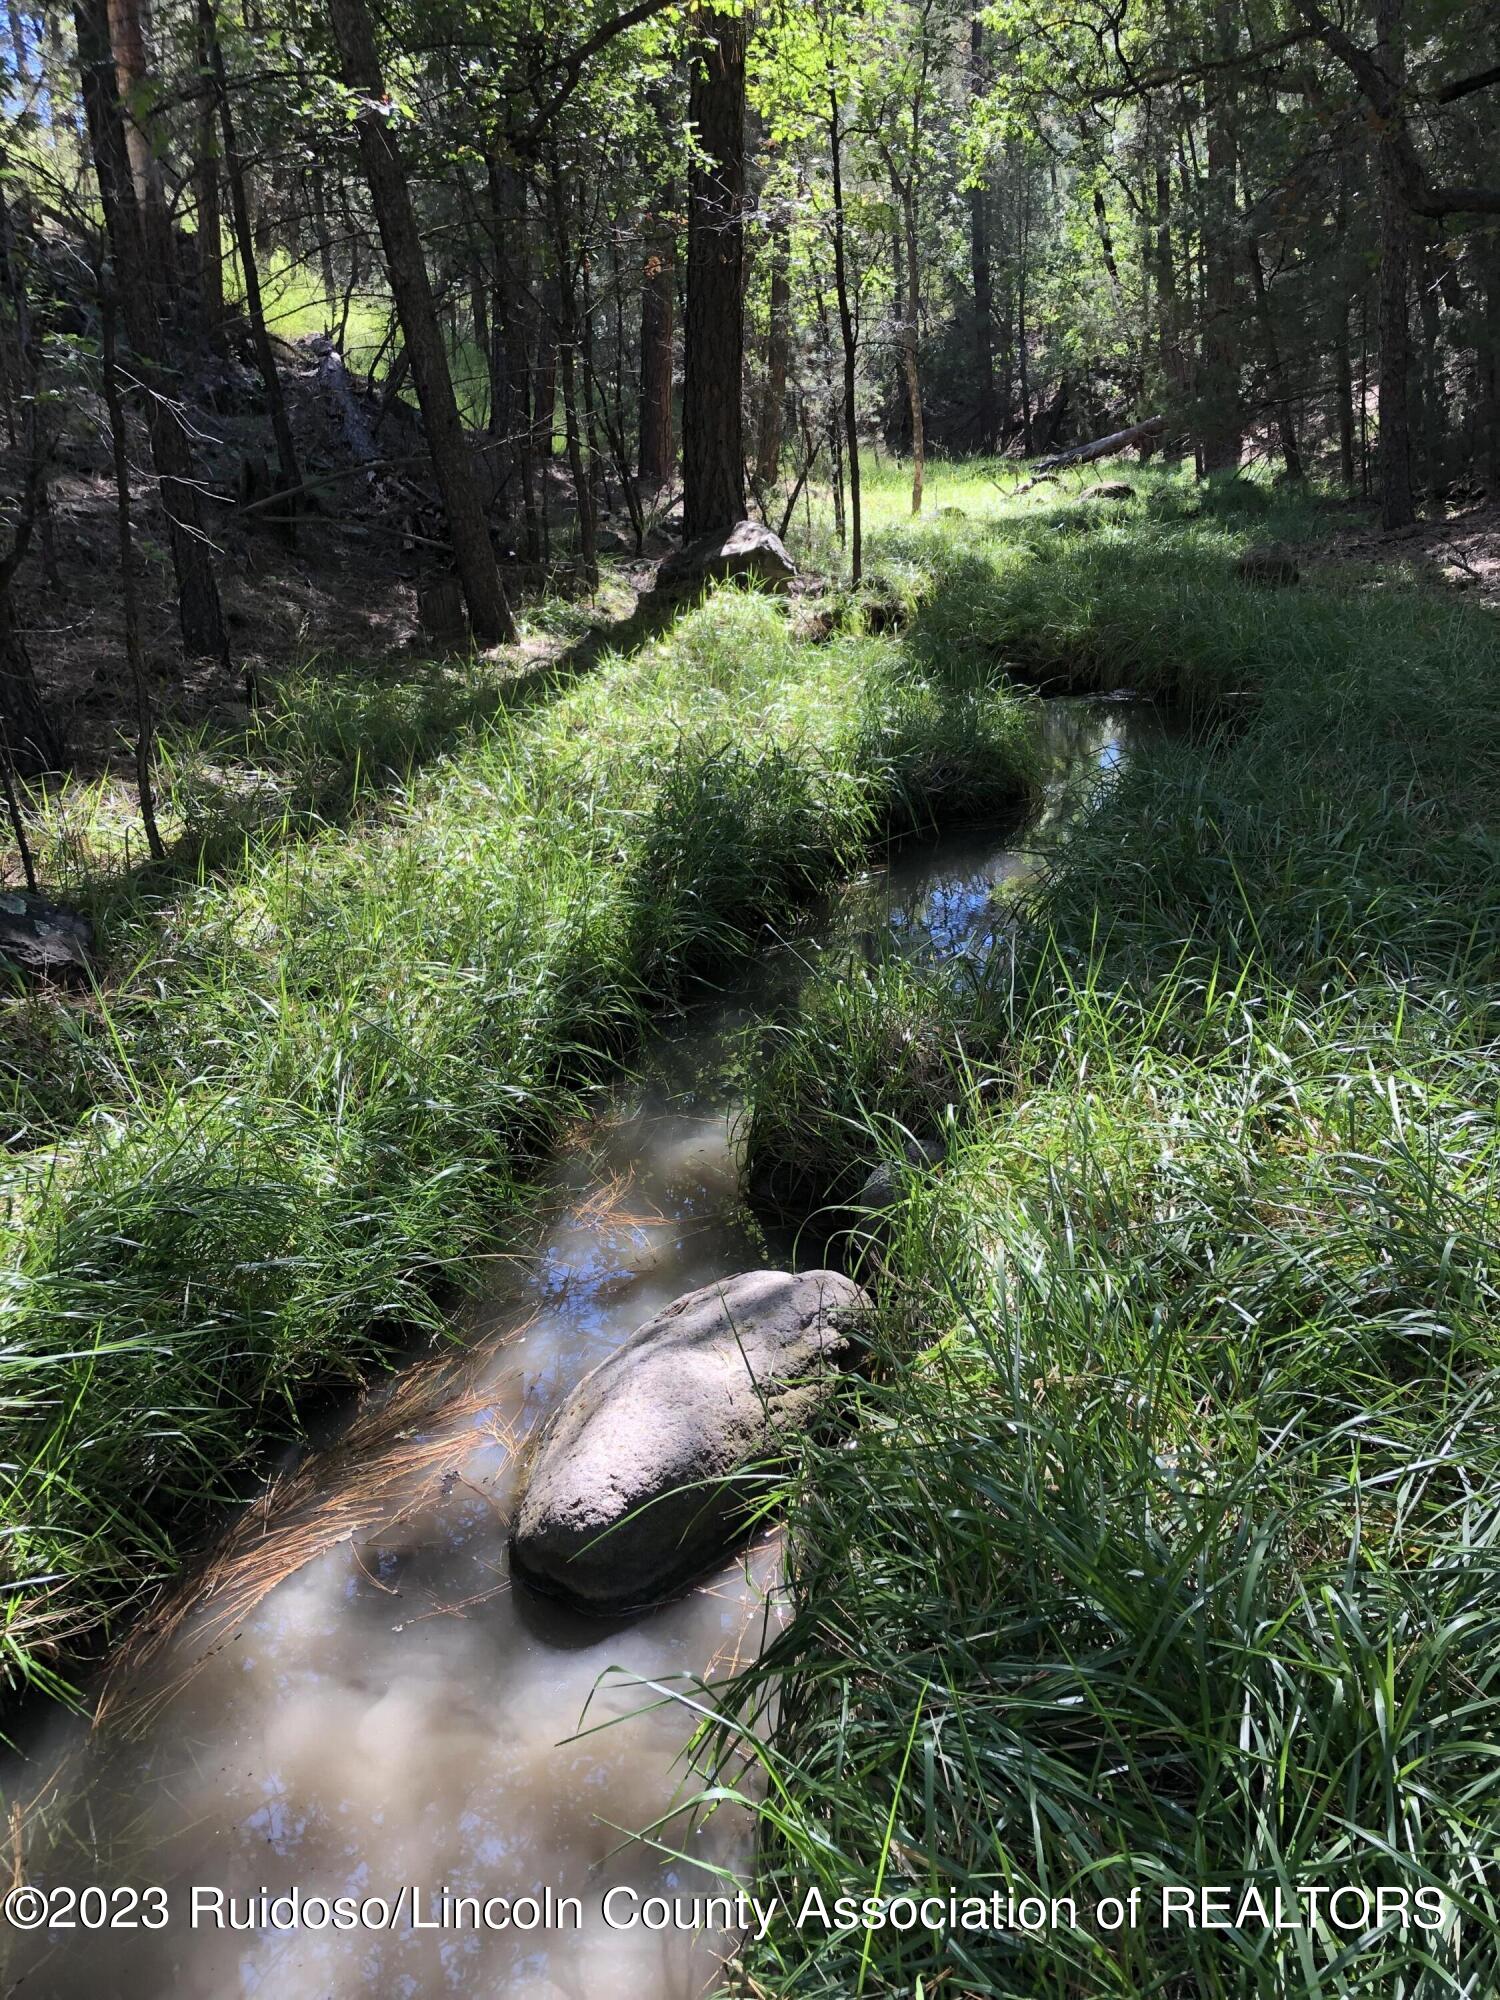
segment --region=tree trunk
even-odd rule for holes
[[[842,416],[849,488],[849,541],[852,581],[857,584],[862,577],[862,500],[857,418],[857,379],[858,337],[852,309],[848,272],[843,190],[843,134],[839,99],[831,62],[829,66],[829,145],[833,203],[835,288],[842,348]]]
[[[28,549],[34,524],[47,521],[46,466],[51,447],[42,425],[29,299],[15,245],[4,181],[0,178],[0,249],[13,313],[16,350],[22,372],[25,481],[16,512],[10,547],[0,559],[0,761],[5,767],[8,784],[12,771],[32,775],[60,768],[65,749],[64,739],[47,712],[15,615],[11,584]],[[18,842],[27,856],[19,803],[13,803],[13,815]]]
[[[1484,248],[1482,264],[1484,295],[1483,346],[1480,352],[1481,378],[1481,448],[1480,461],[1488,493],[1492,499],[1500,498],[1500,236],[1492,236]]]
[[[302,479],[282,388],[266,323],[246,193],[245,175],[236,137],[226,71],[213,0],[198,0],[198,28],[201,43],[208,57],[222,135],[225,175],[230,193],[234,232],[245,290],[247,318],[272,426],[282,490],[287,496],[300,491]],[[293,505],[290,499],[279,523],[289,542],[295,539]]]
[[[1082,444],[1038,461],[1034,469],[1038,475],[1116,455],[1124,450],[1152,444],[1165,431],[1165,419],[1159,414],[1128,428]],[[1059,406],[1066,401],[1068,384],[1065,376],[1058,395]]]
[[[973,341],[976,450],[985,455],[996,451],[999,440],[999,412],[997,407],[994,365],[994,306],[989,237],[988,186],[982,173],[969,191],[970,261],[973,301]],[[985,76],[982,15],[975,13],[970,24],[970,97],[976,101],[982,96]]]
[[[28,52],[25,22],[21,9],[15,4],[15,0],[9,0],[6,9],[15,78],[24,96],[34,79]]]
[[[497,423],[519,467],[527,558],[534,562],[541,559],[541,537],[536,490],[536,457],[533,423],[530,254],[529,226],[524,183],[509,160],[492,159],[489,166],[490,228],[494,269],[493,312],[505,358],[505,402]]]
[[[149,58],[149,0],[107,0],[108,35],[115,65],[117,96],[122,107],[129,180],[143,244],[149,261],[142,280],[164,299],[170,299],[175,275],[175,251],[167,213],[161,166],[153,140],[150,105],[153,90]]]
[[[1170,165],[1159,130],[1154,136],[1155,224],[1155,277],[1158,357],[1163,380],[1179,404],[1184,387],[1179,328],[1179,306],[1172,232],[1172,197]]]
[[[1444,396],[1440,350],[1441,327],[1439,310],[1438,269],[1441,259],[1437,225],[1429,220],[1422,231],[1418,294],[1421,335],[1418,386],[1421,413],[1418,433],[1421,439],[1422,479],[1428,493],[1435,493],[1444,481]]]
[[[770,272],[765,373],[758,431],[756,478],[761,492],[768,492],[779,478],[787,389],[790,312],[790,230],[786,205],[779,202],[772,217],[770,236]]]
[[[670,212],[672,197],[670,183],[662,178],[654,192],[655,210],[647,217],[646,256],[641,295],[640,344],[640,402],[638,468],[642,486],[656,493],[670,486],[675,459],[673,428],[673,353],[676,286],[676,222]]]
[[[1292,408],[1287,389],[1284,367],[1258,243],[1252,235],[1246,240],[1246,256],[1265,355],[1268,382],[1285,470],[1289,479],[1300,482],[1304,477]]]
[[[200,324],[211,341],[215,339],[222,325],[225,310],[223,264],[222,219],[220,196],[220,152],[216,111],[217,94],[210,55],[199,28],[197,52],[200,82],[195,183],[197,206],[196,250],[198,275]]]
[[[920,276],[917,223],[916,164],[903,182],[891,168],[892,189],[904,237],[905,298],[901,302],[900,352],[909,416],[913,472],[911,510],[913,518],[921,515],[925,472],[925,435],[919,357]]]
[[[395,135],[379,109],[385,96],[372,26],[365,0],[330,0],[330,15],[341,58],[343,81],[364,101],[357,123],[361,156],[384,249],[390,283],[411,364],[435,474],[446,511],[453,554],[476,640],[483,645],[515,639],[515,628],[500,579],[480,499],[478,483],[458,413],[449,366],[425,262],[422,239]]]
[[[1034,449],[1033,413],[1029,373],[1027,310],[1030,234],[1030,181],[1026,163],[1023,157],[1020,162],[1021,181],[1018,232],[1019,250],[1017,264],[1016,317],[1016,350],[1021,410],[1023,450],[1028,457]]]
[[[1350,351],[1348,302],[1344,299],[1339,305],[1335,335],[1335,389],[1340,460],[1340,477],[1346,494],[1353,495],[1356,476],[1353,383]]]
[[[139,598],[136,582],[125,420],[118,382],[116,301],[108,284],[101,299],[103,391],[110,431],[115,491],[116,528],[125,648],[136,711],[137,731],[134,757],[139,805],[149,852],[154,861],[166,858],[157,822],[151,771],[154,731],[144,666]]]
[[[1409,307],[1410,219],[1405,200],[1398,137],[1394,120],[1382,121],[1376,139],[1380,261],[1378,311],[1378,478],[1382,525],[1389,531],[1409,525],[1416,518],[1412,490],[1409,397],[1410,344]],[[1393,91],[1404,90],[1405,58],[1402,20],[1405,0],[1376,0],[1376,59]]]
[[[742,396],[743,353],[744,125],[748,26],[744,15],[703,14],[691,61],[689,114],[703,159],[690,173],[687,306],[685,323],[683,417],[684,541],[725,532],[745,516]]]
[[[1239,393],[1239,350],[1236,305],[1236,161],[1232,70],[1222,69],[1214,80],[1208,122],[1202,372],[1199,388],[1201,453],[1204,472],[1235,470],[1239,466],[1243,440]],[[1225,62],[1236,52],[1237,30],[1230,0],[1216,0],[1214,19],[1216,56]]]
[[[576,274],[567,216],[567,195],[555,146],[550,161],[548,188],[552,217],[559,303],[557,350],[563,396],[566,444],[577,512],[580,553],[585,580],[591,591],[598,585],[594,490],[581,438],[578,377],[579,317]]]
[[[311,209],[321,281],[325,303],[325,328],[331,332],[333,323],[332,317],[339,291],[334,263],[331,225],[327,194],[327,176],[322,165],[315,161],[309,168]],[[304,81],[304,92],[310,86]]]
[[[124,130],[103,0],[74,0],[74,17],[86,123],[97,176],[121,316],[138,368],[150,388],[148,421],[153,463],[168,524],[184,650],[191,657],[216,657],[229,667],[228,643],[210,545],[200,526],[196,473],[191,446],[176,407],[160,386],[160,336],[154,299],[144,275],[146,254],[130,180]]]
[[[0,567],[0,740],[0,745],[17,772],[29,776],[59,769],[65,747],[47,712],[15,614],[10,573]]]

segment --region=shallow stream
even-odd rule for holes
[[[90,1930],[99,1902],[80,1904],[77,1926],[19,1940],[3,1990],[47,2000],[186,2000],[492,1997],[686,2000],[710,1987],[734,1938],[715,1909],[699,1928],[645,1928],[646,1899],[720,1896],[749,1871],[754,1824],[742,1809],[690,1815],[694,1783],[684,1758],[698,1691],[757,1650],[777,1617],[774,1537],[740,1555],[680,1601],[628,1623],[592,1623],[509,1585],[505,1549],[518,1448],[580,1376],[644,1319],[687,1290],[791,1254],[759,1233],[739,1199],[730,1058],[735,1038],[795,970],[793,954],[771,955],[737,990],[670,1023],[553,1167],[542,1221],[522,1251],[499,1257],[453,1353],[412,1362],[234,1523],[202,1574],[141,1631],[107,1680],[99,1725],[53,1720],[0,1769],[7,1806],[40,1800],[25,1833],[25,1879],[42,1887],[102,1885],[112,1915],[134,1914],[137,1929]],[[972,831],[904,849],[834,900],[800,953],[888,928],[918,951],[983,950],[1001,920],[1000,907],[1129,748],[1160,730],[1151,712],[1122,702],[1058,700],[1043,705],[1049,776],[1043,807],[1019,839]],[[257,1900],[291,1893],[365,1904],[356,1929],[282,1928]],[[504,1899],[511,1922],[475,1924],[459,1898]],[[535,1929],[524,1900],[552,1895]]]

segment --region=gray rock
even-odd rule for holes
[[[883,1158],[870,1172],[855,1199],[853,1206],[856,1212],[871,1218],[880,1216],[897,1205],[905,1193],[905,1178],[896,1162]],[[908,1139],[903,1149],[907,1163],[917,1170],[933,1167],[944,1159],[946,1150],[941,1141]]]
[[[657,593],[670,598],[698,595],[711,583],[728,579],[752,580],[769,589],[785,590],[796,576],[795,566],[776,533],[761,525],[747,520],[737,523],[727,534],[702,537],[664,559],[658,570],[655,585]]]
[[[0,889],[0,960],[31,974],[56,981],[87,978],[94,927],[84,915],[35,894]]]
[[[769,1270],[741,1274],[683,1296],[641,1327],[575,1387],[543,1432],[512,1529],[512,1568],[533,1585],[597,1614],[620,1614],[659,1602],[696,1576],[734,1541],[757,1490],[756,1476],[790,1437],[804,1429],[833,1386],[835,1367],[847,1354],[849,1325],[869,1306],[864,1292],[840,1273],[821,1269],[797,1275]]]

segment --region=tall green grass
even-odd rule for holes
[[[248,746],[299,771],[296,838],[274,818],[249,825],[228,865],[195,877],[119,874],[77,885],[99,917],[105,955],[96,991],[77,999],[44,993],[8,997],[0,1111],[11,1147],[0,1171],[0,1353],[4,1359],[5,1587],[0,1672],[43,1684],[174,1563],[183,1534],[253,1466],[309,1388],[353,1380],[398,1338],[443,1329],[445,1295],[524,1193],[528,1171],[589,1080],[653,1010],[734,961],[879,838],[957,811],[1002,810],[1024,796],[1034,761],[1026,704],[1000,691],[989,664],[935,682],[894,639],[797,646],[782,605],[723,591],[652,644],[531,686],[524,703],[466,708],[443,751],[407,777],[340,785],[339,712],[357,741],[370,740],[357,675],[340,703],[322,678],[292,684],[277,743]],[[310,800],[340,807],[320,828]]]
[[[774,1707],[760,1883],[796,1909],[805,1891],[1072,1897],[1080,1926],[996,1934],[775,1929],[748,1969],[776,1994],[1395,1996],[1492,1993],[1499,1983],[1493,1858],[1500,1835],[1500,1157],[1496,1098],[1500,916],[1500,647],[1492,619],[1387,578],[1264,594],[1233,583],[1218,527],[1184,500],[1087,532],[1035,567],[1025,526],[931,558],[961,575],[933,604],[1035,667],[1074,657],[1102,685],[1143,680],[1235,725],[1143,757],[1106,797],[977,982],[894,962],[814,985],[752,1078],[751,1152],[808,1206],[847,1191],[884,1154],[903,1188],[875,1272],[881,1305],[868,1377],[849,1384],[844,1435],[809,1443],[788,1485],[793,1622],[726,1698],[736,1714]],[[1156,1898],[1166,1883],[1281,1889],[1441,1889],[1442,1923],[1163,1928]],[[1107,1931],[1086,1913],[1139,1887],[1144,1921]],[[904,1129],[943,1138],[940,1165],[913,1169],[897,1143]]]

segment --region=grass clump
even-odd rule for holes
[[[1500,646],[1487,616],[1388,587],[1375,599],[1202,607],[1202,621],[1256,657],[1255,698],[1235,731],[1161,748],[1128,769],[1065,851],[972,1002],[940,971],[878,969],[855,999],[815,984],[754,1096],[751,1140],[781,1161],[831,1160],[844,1187],[933,1089],[953,1092],[941,1165],[906,1171],[883,1251],[879,1334],[868,1377],[848,1385],[848,1434],[809,1445],[789,1485],[794,1621],[729,1695],[739,1713],[776,1705],[760,1884],[796,1910],[806,1892],[1070,1898],[1079,1920],[1040,1930],[774,1930],[749,1970],[777,1993],[993,1994],[1426,1995],[1491,1991],[1498,1979],[1492,1857],[1500,1830],[1500,1429],[1500,1140],[1496,1119]],[[1283,1895],[1288,1923],[1163,1924],[1160,1891],[1179,1884]],[[1067,599],[1074,631],[1121,630],[1114,571],[1088,567],[1109,526],[1063,558],[1096,594]],[[1179,634],[1171,579],[1144,594],[1125,650]],[[1002,547],[994,554],[997,622],[1014,617],[1026,595]],[[1111,1930],[1090,1913],[1137,1890],[1142,1919]],[[909,1072],[889,1056],[908,1030],[925,1053]],[[1210,680],[1208,653],[1157,670]],[[1163,530],[1145,515],[1138,554]]]
[[[183,1532],[259,1463],[264,1438],[287,1430],[307,1389],[354,1378],[400,1338],[444,1327],[443,1298],[505,1215],[524,1201],[527,1172],[590,1078],[651,1010],[739,957],[880,837],[1025,794],[1034,762],[1026,704],[1000,692],[988,664],[937,684],[890,639],[798,647],[773,601],[724,591],[637,653],[532,686],[524,703],[473,704],[445,747],[322,823],[308,814],[247,829],[234,863],[213,874],[118,874],[82,887],[99,915],[108,960],[87,999],[14,995],[0,1097],[9,1147],[0,1181],[0,1309],[6,1372],[4,1678],[57,1685],[53,1662],[94,1639],[173,1562]],[[312,769],[340,739],[325,677],[305,729],[283,725]]]

